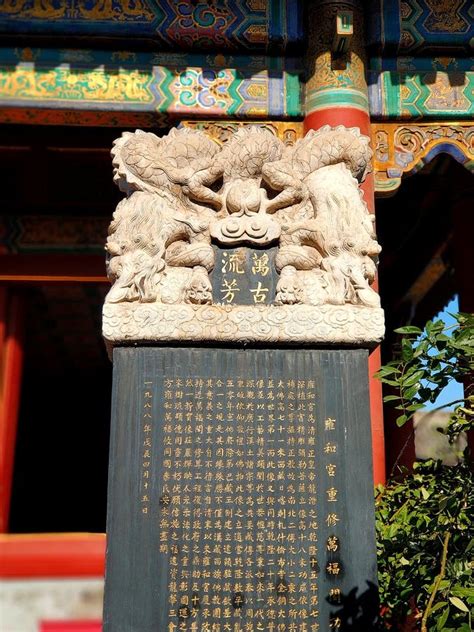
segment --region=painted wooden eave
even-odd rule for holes
[[[434,57],[398,57],[394,58],[371,58],[368,74],[368,85],[370,112],[374,119],[406,119],[419,120],[423,119],[440,120],[444,119],[459,120],[472,120],[474,113],[474,58]]]
[[[0,34],[46,37],[79,38],[93,47],[98,47],[97,42],[110,40],[128,42],[130,47],[147,45],[164,50],[191,50],[282,52],[298,45],[302,39],[302,0],[266,0],[262,2],[250,2],[246,0],[231,0],[212,2],[178,2],[174,0],[136,0],[132,2],[125,0],[113,0],[109,2],[66,0],[45,3],[32,0],[0,3]]]
[[[367,5],[367,43],[371,51],[391,55],[443,55],[450,54],[458,56],[469,55],[472,51],[472,41],[474,37],[474,6],[471,0],[448,0],[444,3],[424,0],[371,0]]]
[[[126,51],[102,51],[90,50],[17,48],[0,50],[0,107],[18,111],[39,108],[63,111],[87,111],[155,114],[170,120],[198,117],[238,118],[294,118],[302,115],[300,74],[301,70],[299,59],[261,56],[190,55],[183,53],[141,53]]]

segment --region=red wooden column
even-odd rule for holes
[[[23,304],[20,296],[15,294],[9,295],[4,285],[0,290],[0,319],[1,323],[0,332],[0,361],[1,371],[0,392],[1,396],[0,403],[0,533],[7,533],[8,525],[12,483],[16,435],[20,398],[21,380],[23,360]]]
[[[105,547],[105,534],[77,533],[64,533],[46,534],[16,534],[0,535],[0,579],[64,578],[95,577],[102,577],[104,573]]]
[[[321,0],[308,3],[309,36],[308,40],[304,130],[317,129],[324,125],[352,127],[359,127],[362,133],[370,137],[370,119],[365,75],[366,59],[364,44],[364,16],[362,3],[357,0]],[[385,482],[385,458],[381,383],[371,377],[380,366],[380,347],[371,353],[369,360],[370,397],[374,474],[375,484]],[[362,186],[366,203],[371,213],[375,212],[373,173],[369,174]]]

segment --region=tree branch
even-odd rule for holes
[[[428,632],[427,623],[428,618],[431,612],[434,600],[440,584],[445,575],[447,559],[448,547],[449,541],[452,534],[448,531],[445,536],[443,546],[443,550],[442,555],[440,572],[436,579],[427,605],[422,618],[421,627],[421,632]]]
[[[460,399],[449,402],[437,407],[426,411],[426,413],[429,413],[438,411],[449,406],[451,406],[455,404],[462,403],[466,400],[463,398],[464,399]]]
[[[397,467],[399,462],[414,434],[414,430],[412,427],[412,429],[399,453],[393,466],[390,473],[390,477],[391,479],[394,475],[395,470]]]

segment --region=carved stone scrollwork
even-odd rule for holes
[[[215,340],[266,340],[275,336],[277,322],[282,322],[281,339],[290,342],[292,325],[302,318],[309,328],[323,313],[329,328],[326,336],[310,330],[294,338],[308,342],[375,343],[383,336],[383,318],[378,295],[370,286],[374,279],[379,248],[375,238],[372,221],[357,184],[365,178],[371,157],[368,140],[357,128],[323,127],[288,146],[262,126],[241,127],[221,146],[201,131],[176,128],[163,138],[144,132],[126,133],[115,142],[112,152],[116,183],[128,196],[117,206],[106,243],[108,275],[112,283],[104,311],[104,336],[111,342],[162,340],[164,330],[168,339]],[[244,325],[255,306],[213,304],[212,277],[216,248],[276,248],[275,267],[279,275],[273,304],[259,306],[255,332]],[[348,323],[362,322],[370,324],[362,337]],[[220,330],[208,329],[206,318],[219,320]],[[164,325],[166,310],[175,315],[170,327]]]

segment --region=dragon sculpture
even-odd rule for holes
[[[209,275],[214,265],[214,245],[259,247],[277,246],[276,267],[279,274],[275,304],[342,305],[347,303],[370,307],[379,307],[379,296],[370,286],[375,276],[377,256],[381,252],[374,233],[373,222],[358,186],[366,176],[371,156],[368,139],[356,128],[326,126],[311,132],[292,146],[286,146],[269,131],[257,126],[241,128],[223,147],[202,132],[188,129],[174,129],[162,138],[142,131],[126,132],[115,143],[112,151],[115,181],[127,197],[118,204],[110,228],[106,246],[108,275],[113,285],[105,302],[179,303],[212,304],[212,288]]]

